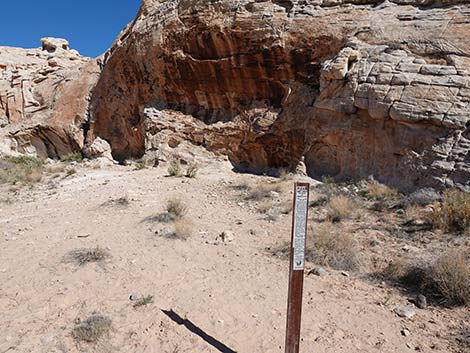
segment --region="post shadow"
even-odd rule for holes
[[[179,325],[184,325],[187,329],[201,338],[206,342],[211,345],[219,351],[223,353],[237,353],[237,352],[228,347],[221,342],[215,338],[209,335],[202,330],[189,320],[188,319],[184,319],[172,310],[161,310],[166,315],[172,320]]]

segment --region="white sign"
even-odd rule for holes
[[[305,266],[305,254],[306,232],[307,217],[308,205],[308,186],[296,186],[296,196],[294,214],[294,228],[293,245],[294,249],[293,260],[293,270],[297,271],[300,270],[304,270]]]

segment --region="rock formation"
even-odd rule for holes
[[[80,56],[76,50],[69,50],[67,41],[63,39],[49,38],[42,38],[42,49],[23,49],[7,47],[0,47],[0,152],[9,154],[14,153],[34,154],[44,158],[57,158],[72,151],[78,151],[84,146],[84,130],[88,117],[88,103],[90,91],[98,79],[100,69],[96,61]]]
[[[142,156],[148,148],[157,148],[160,143],[174,144],[185,139],[213,150],[228,154],[236,168],[260,171],[276,168],[293,168],[304,158],[309,175],[318,178],[329,174],[339,180],[358,179],[373,175],[381,181],[405,190],[425,186],[470,186],[470,75],[470,8],[469,1],[396,0],[392,2],[343,0],[278,1],[222,0],[208,2],[203,0],[145,0],[135,21],[126,28],[107,54],[105,66],[93,95],[89,139],[99,136],[110,142],[115,159],[123,159]]]
[[[100,148],[109,142],[115,160],[137,158],[164,145],[175,146],[185,140],[219,153],[228,154],[236,169],[263,172],[281,168],[294,169],[302,160],[310,176],[317,178],[329,175],[339,181],[360,179],[372,175],[380,181],[406,191],[426,186],[470,188],[470,16],[470,0],[203,0],[144,0],[136,19],[124,29],[104,58],[100,74],[97,61],[71,60],[67,42],[43,38],[43,50],[14,52],[25,64],[19,68],[5,66],[5,55],[0,53],[0,63],[3,67],[0,95],[0,120],[9,123],[8,136],[19,152],[35,152],[53,157],[71,149],[86,147],[83,151],[93,151],[96,138]]]

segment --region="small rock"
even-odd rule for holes
[[[130,295],[129,299],[132,301],[136,301],[140,299],[141,297],[142,296],[138,293],[134,293]]]
[[[269,193],[271,198],[276,199],[277,199],[281,196],[280,195],[278,192],[274,191],[270,191],[270,193]]]
[[[406,337],[410,336],[411,334],[411,332],[407,329],[403,329],[401,332],[402,335]]]
[[[397,307],[394,311],[398,316],[404,318],[409,319],[415,316],[416,315],[416,311],[412,308],[408,306],[400,306],[402,307]]]
[[[342,270],[341,275],[346,277],[350,277],[350,274],[348,272],[344,271],[343,272]]]
[[[308,272],[308,275],[312,275],[311,274],[322,277],[327,275],[328,274],[326,270],[324,268],[320,267],[316,267]]]
[[[427,307],[427,297],[421,294],[417,296],[416,301],[416,306],[421,309],[426,309]]]
[[[234,235],[232,231],[223,231],[219,236],[219,237],[222,241],[227,243],[228,242],[233,242],[234,238]]]

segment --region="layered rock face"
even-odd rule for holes
[[[139,156],[163,143],[176,144],[183,139],[229,155],[236,168],[263,171],[273,168],[293,168],[304,158],[309,175],[318,178],[329,174],[339,180],[358,179],[373,175],[381,181],[405,190],[426,186],[451,186],[470,187],[470,40],[470,1],[397,0],[392,2],[341,0],[284,0],[280,1],[226,0],[145,0],[136,20],[125,29],[107,54],[105,66],[93,95],[89,141],[98,135],[111,143],[114,158],[123,159]]]
[[[43,158],[56,158],[73,151],[78,151],[84,146],[84,130],[88,117],[89,93],[99,77],[100,68],[96,61],[80,56],[76,50],[69,50],[67,41],[63,39],[49,38],[42,38],[42,49],[25,49],[6,47],[0,47],[0,152],[7,154],[18,153],[38,155]]]

